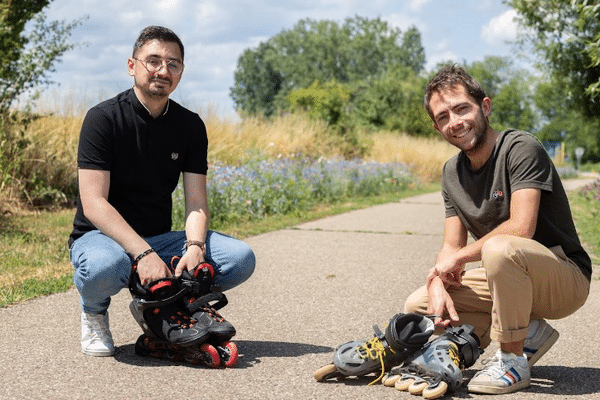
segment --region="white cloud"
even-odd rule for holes
[[[426,24],[422,22],[419,18],[413,17],[407,14],[401,14],[395,13],[381,18],[385,20],[390,24],[390,26],[398,28],[403,32],[412,26],[416,26],[420,33],[423,34],[428,28]]]
[[[421,11],[424,6],[431,2],[431,0],[411,0],[409,4],[409,9],[414,12],[418,12]]]
[[[453,1],[433,0],[371,0],[367,2],[356,0],[131,0],[53,0],[47,8],[47,19],[72,21],[88,14],[90,18],[76,29],[71,39],[75,42],[89,42],[89,45],[66,53],[51,78],[62,83],[63,88],[77,85],[87,91],[89,98],[96,99],[96,91],[106,97],[112,97],[119,91],[131,86],[131,79],[126,73],[125,62],[139,33],[146,25],[157,24],[171,28],[180,36],[186,48],[186,74],[174,95],[191,103],[212,102],[225,110],[233,108],[228,89],[234,84],[233,74],[239,57],[245,49],[254,47],[285,29],[290,29],[301,19],[345,21],[358,15],[367,18],[380,18],[404,32],[411,26],[416,26],[421,34],[426,53],[428,70],[438,62],[451,59],[458,61],[481,58],[492,51],[497,55],[506,55],[502,41],[513,38],[516,28],[512,22],[514,11],[503,13],[508,8],[496,0],[457,0]]]
[[[516,37],[517,29],[517,25],[514,19],[516,16],[516,10],[508,10],[502,14],[491,19],[489,23],[482,27],[481,37],[488,45],[497,45],[513,39]]]

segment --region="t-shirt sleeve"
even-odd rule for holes
[[[445,209],[445,217],[447,218],[452,217],[458,215],[453,203],[450,199],[447,186],[448,182],[447,174],[447,170],[451,166],[453,159],[444,164],[442,174],[442,186],[441,193],[443,198]]]
[[[78,168],[83,169],[105,170],[106,171],[110,170],[112,158],[112,148],[114,140],[112,123],[102,110],[95,108],[91,108],[87,113],[84,119],[81,129],[78,148],[77,163]]]
[[[529,135],[523,135],[513,142],[511,151],[508,156],[508,165],[509,171],[511,192],[521,189],[528,188],[534,188],[546,191],[552,191],[552,163],[544,149],[535,138]]]
[[[184,172],[188,172],[206,175],[208,168],[207,158],[208,144],[207,133],[205,125],[201,118],[196,114],[194,114],[194,121],[190,126],[196,127],[190,132],[188,144],[188,155],[185,159],[182,170]]]

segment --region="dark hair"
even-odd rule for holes
[[[428,84],[425,91],[423,106],[424,106],[433,121],[434,117],[430,107],[430,102],[432,94],[438,91],[459,85],[462,85],[478,104],[481,104],[486,95],[481,85],[462,68],[454,65],[445,65]]]
[[[133,57],[135,57],[137,52],[149,41],[157,39],[166,42],[171,42],[175,43],[179,46],[183,62],[184,54],[184,48],[183,44],[177,35],[171,30],[167,28],[160,26],[148,26],[141,31],[140,34],[134,44],[133,51]]]

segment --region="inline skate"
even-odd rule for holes
[[[374,325],[375,336],[369,340],[346,342],[338,347],[335,352],[333,362],[321,368],[314,373],[314,378],[318,381],[347,376],[363,376],[373,372],[381,374],[371,384],[375,383],[381,379],[388,368],[399,364],[425,344],[434,331],[434,325],[432,319],[413,313],[407,314],[399,313],[392,317],[383,334],[378,326]]]
[[[421,395],[426,399],[435,399],[441,397],[448,391],[454,391],[462,385],[462,371],[474,364],[482,352],[479,339],[475,333],[472,325],[464,325],[456,328],[448,328],[445,333],[428,343],[421,349],[408,358],[400,365],[393,368],[382,379],[382,383],[386,386],[394,386],[397,390],[410,392],[415,395]]]
[[[238,358],[238,347],[230,340],[235,334],[235,330],[231,324],[224,320],[216,310],[227,305],[227,298],[214,285],[214,268],[209,263],[203,263],[190,272],[185,271],[180,278],[164,278],[142,286],[136,271],[132,272],[129,288],[133,298],[129,308],[144,333],[136,340],[135,351],[138,355],[164,359],[196,365],[203,364],[211,368],[235,366]],[[173,272],[179,258],[175,257],[170,261]]]

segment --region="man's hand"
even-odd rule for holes
[[[428,314],[437,316],[434,321],[436,326],[447,327],[449,324],[458,322],[459,320],[458,314],[454,308],[454,304],[441,279],[437,276],[433,277],[430,282],[428,275]],[[433,270],[429,272],[431,276]]]
[[[465,263],[456,262],[452,257],[446,257],[442,259],[438,259],[438,261],[430,271],[427,280],[427,284],[429,285],[432,279],[437,276],[441,279],[443,283],[449,287],[460,287],[465,266]]]
[[[194,246],[189,247],[186,252],[181,258],[175,270],[175,275],[178,279],[186,268],[189,272],[195,268],[200,264],[205,261],[204,254],[202,250],[199,246]]]
[[[149,283],[156,280],[172,276],[171,272],[167,266],[158,255],[154,251],[140,260],[137,265],[137,272],[139,276],[142,287]]]

